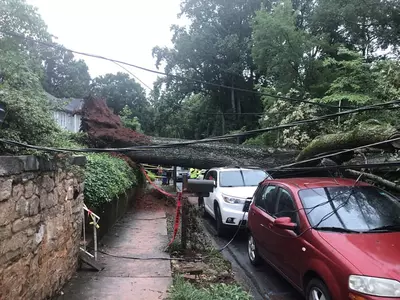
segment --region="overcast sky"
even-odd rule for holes
[[[105,56],[149,68],[155,70],[155,61],[152,57],[152,47],[157,46],[170,46],[172,34],[169,27],[173,24],[182,24],[186,22],[177,18],[180,0],[42,0],[28,0],[29,3],[37,7],[42,17],[48,26],[49,32],[58,38],[56,41],[71,49]],[[126,72],[111,62],[104,61],[97,59],[83,57],[89,67],[89,71],[92,77],[108,73]],[[130,71],[151,87],[158,76],[147,72],[128,67]]]

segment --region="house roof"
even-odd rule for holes
[[[50,102],[54,103],[55,104],[61,104],[61,109],[56,109],[58,110],[70,113],[75,113],[81,109],[83,105],[83,99],[73,98],[58,98],[46,92],[46,95]]]

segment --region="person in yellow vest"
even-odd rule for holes
[[[190,168],[190,179],[197,179],[198,175],[199,177],[200,171],[200,170],[194,168]]]

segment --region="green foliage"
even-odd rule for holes
[[[88,96],[90,92],[90,82],[91,78],[88,71],[88,67],[83,60],[75,60],[73,53],[58,48],[46,49],[45,53],[46,57],[44,62],[45,74],[43,85],[45,90],[52,95],[59,98],[82,98]]]
[[[156,119],[156,123],[162,125],[157,128],[157,135],[178,138],[198,139],[213,135],[222,134],[222,129],[221,122],[222,114],[218,114],[212,104],[211,98],[203,94],[193,94],[182,99],[179,104],[175,103],[176,99],[173,94],[166,91],[155,105],[157,109]]]
[[[172,288],[171,286],[169,299],[172,300],[224,300],[228,299],[243,300],[249,300],[253,298],[240,287],[236,285],[232,284],[228,284],[220,283],[211,285],[207,288],[199,288],[192,284],[184,281],[183,277],[175,277],[174,282]]]
[[[85,203],[90,207],[98,207],[103,204],[111,201],[118,196],[122,194],[137,184],[137,180],[134,172],[127,162],[119,158],[111,156],[107,154],[91,154],[87,156],[87,163],[85,173],[85,188],[84,192],[85,196]]]
[[[253,36],[254,44],[252,50],[252,55],[256,64],[261,72],[265,74],[276,83],[276,87],[283,92],[287,92],[292,88],[299,88],[304,81],[309,68],[312,66],[313,58],[317,55],[315,47],[317,40],[312,37],[308,32],[302,30],[298,30],[297,21],[297,15],[290,0],[278,1],[271,11],[264,9],[259,11],[254,19],[253,28]]]
[[[81,132],[77,133],[75,133],[65,130],[61,130],[56,134],[55,133],[54,138],[52,143],[53,147],[60,148],[77,149],[86,148],[86,142],[87,136],[86,134]]]
[[[138,131],[136,132],[141,132],[141,125],[137,117],[132,115],[134,114],[133,113],[131,109],[126,105],[122,110],[120,113],[121,120],[124,126],[133,130]]]
[[[371,71],[371,65],[364,62],[361,56],[357,53],[344,48],[339,48],[338,54],[339,58],[328,58],[324,61],[324,65],[332,70],[336,71],[337,77],[331,84],[323,100],[324,102],[337,103],[340,101],[346,101],[346,103],[357,104],[365,104],[371,101],[372,92],[374,88],[374,75]]]
[[[293,104],[287,101],[279,100],[275,100],[272,105],[268,105],[269,97],[264,97],[263,99],[266,104],[265,116],[260,121],[262,127],[269,127],[282,125],[305,119],[310,119],[316,117],[320,112],[317,107],[307,103]],[[323,131],[327,130],[326,123],[319,123],[317,124],[313,124],[297,126],[268,133],[259,138],[263,141],[272,146],[279,146],[296,148],[300,148],[308,144],[312,139]],[[285,96],[296,98],[296,91],[292,91]],[[254,143],[254,139],[253,142],[251,140],[250,143]]]
[[[196,80],[212,82],[251,90],[260,77],[253,62],[251,55],[251,22],[256,10],[260,9],[262,3],[268,4],[269,1],[259,0],[212,0],[208,1],[184,0],[181,6],[181,14],[190,20],[191,24],[187,27],[173,26],[173,48],[154,47],[153,54],[157,60],[157,65],[165,63],[167,73],[188,77]],[[224,117],[225,129],[222,123],[221,113],[262,112],[260,99],[257,95],[235,92],[232,100],[232,94],[230,90],[177,79],[170,76],[158,82],[166,92],[155,95],[155,101],[160,102],[160,106],[156,108],[159,113],[169,112],[180,106],[185,99],[190,98],[194,94],[201,94],[208,100],[200,112],[212,111],[210,115],[197,113],[200,120],[207,125],[198,132],[194,132],[197,126],[196,122],[190,122],[191,130],[187,131],[179,128],[181,116],[170,117],[171,122],[166,122],[172,128],[165,128],[163,136],[191,138],[195,136],[218,134],[244,127],[251,129],[257,126],[257,117],[249,115],[242,115],[238,117],[231,115]],[[182,110],[186,114],[190,114],[190,112]],[[168,117],[172,113],[167,113]]]
[[[6,114],[4,122],[1,126],[0,137],[41,146],[57,146],[69,144],[69,139],[66,135],[57,125],[52,116],[52,107],[44,91],[42,84],[45,77],[43,66],[48,56],[49,50],[34,43],[0,34],[0,103],[5,106]],[[0,0],[0,28],[5,31],[14,32],[30,38],[45,41],[50,41],[50,36],[47,32],[47,28],[36,9],[22,0]],[[8,146],[2,146],[1,152],[12,153],[22,153],[19,148]],[[23,150],[24,153],[30,153],[30,151]],[[64,78],[69,82],[70,77]],[[59,85],[59,81],[53,84]]]
[[[37,40],[48,41],[50,38],[46,25],[38,13],[37,9],[32,6],[27,4],[25,0],[0,0],[0,27],[2,31],[20,34],[27,37],[30,37]],[[33,44],[25,40],[11,38],[0,33],[0,48],[10,50],[10,49],[29,50],[32,57],[36,57],[41,50],[36,44]]]
[[[52,117],[47,99],[42,88],[40,80],[40,75],[34,71],[37,67],[36,63],[20,51],[4,50],[0,49],[0,102],[5,106],[6,114],[4,122],[0,131],[0,137],[25,142],[36,145],[51,145],[54,138],[60,131]],[[15,149],[6,148],[2,151],[15,151]]]

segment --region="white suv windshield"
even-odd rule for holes
[[[261,170],[242,170],[238,169],[240,170],[222,171],[220,173],[220,187],[233,187],[252,186],[256,186],[262,181],[269,176],[265,171]]]

